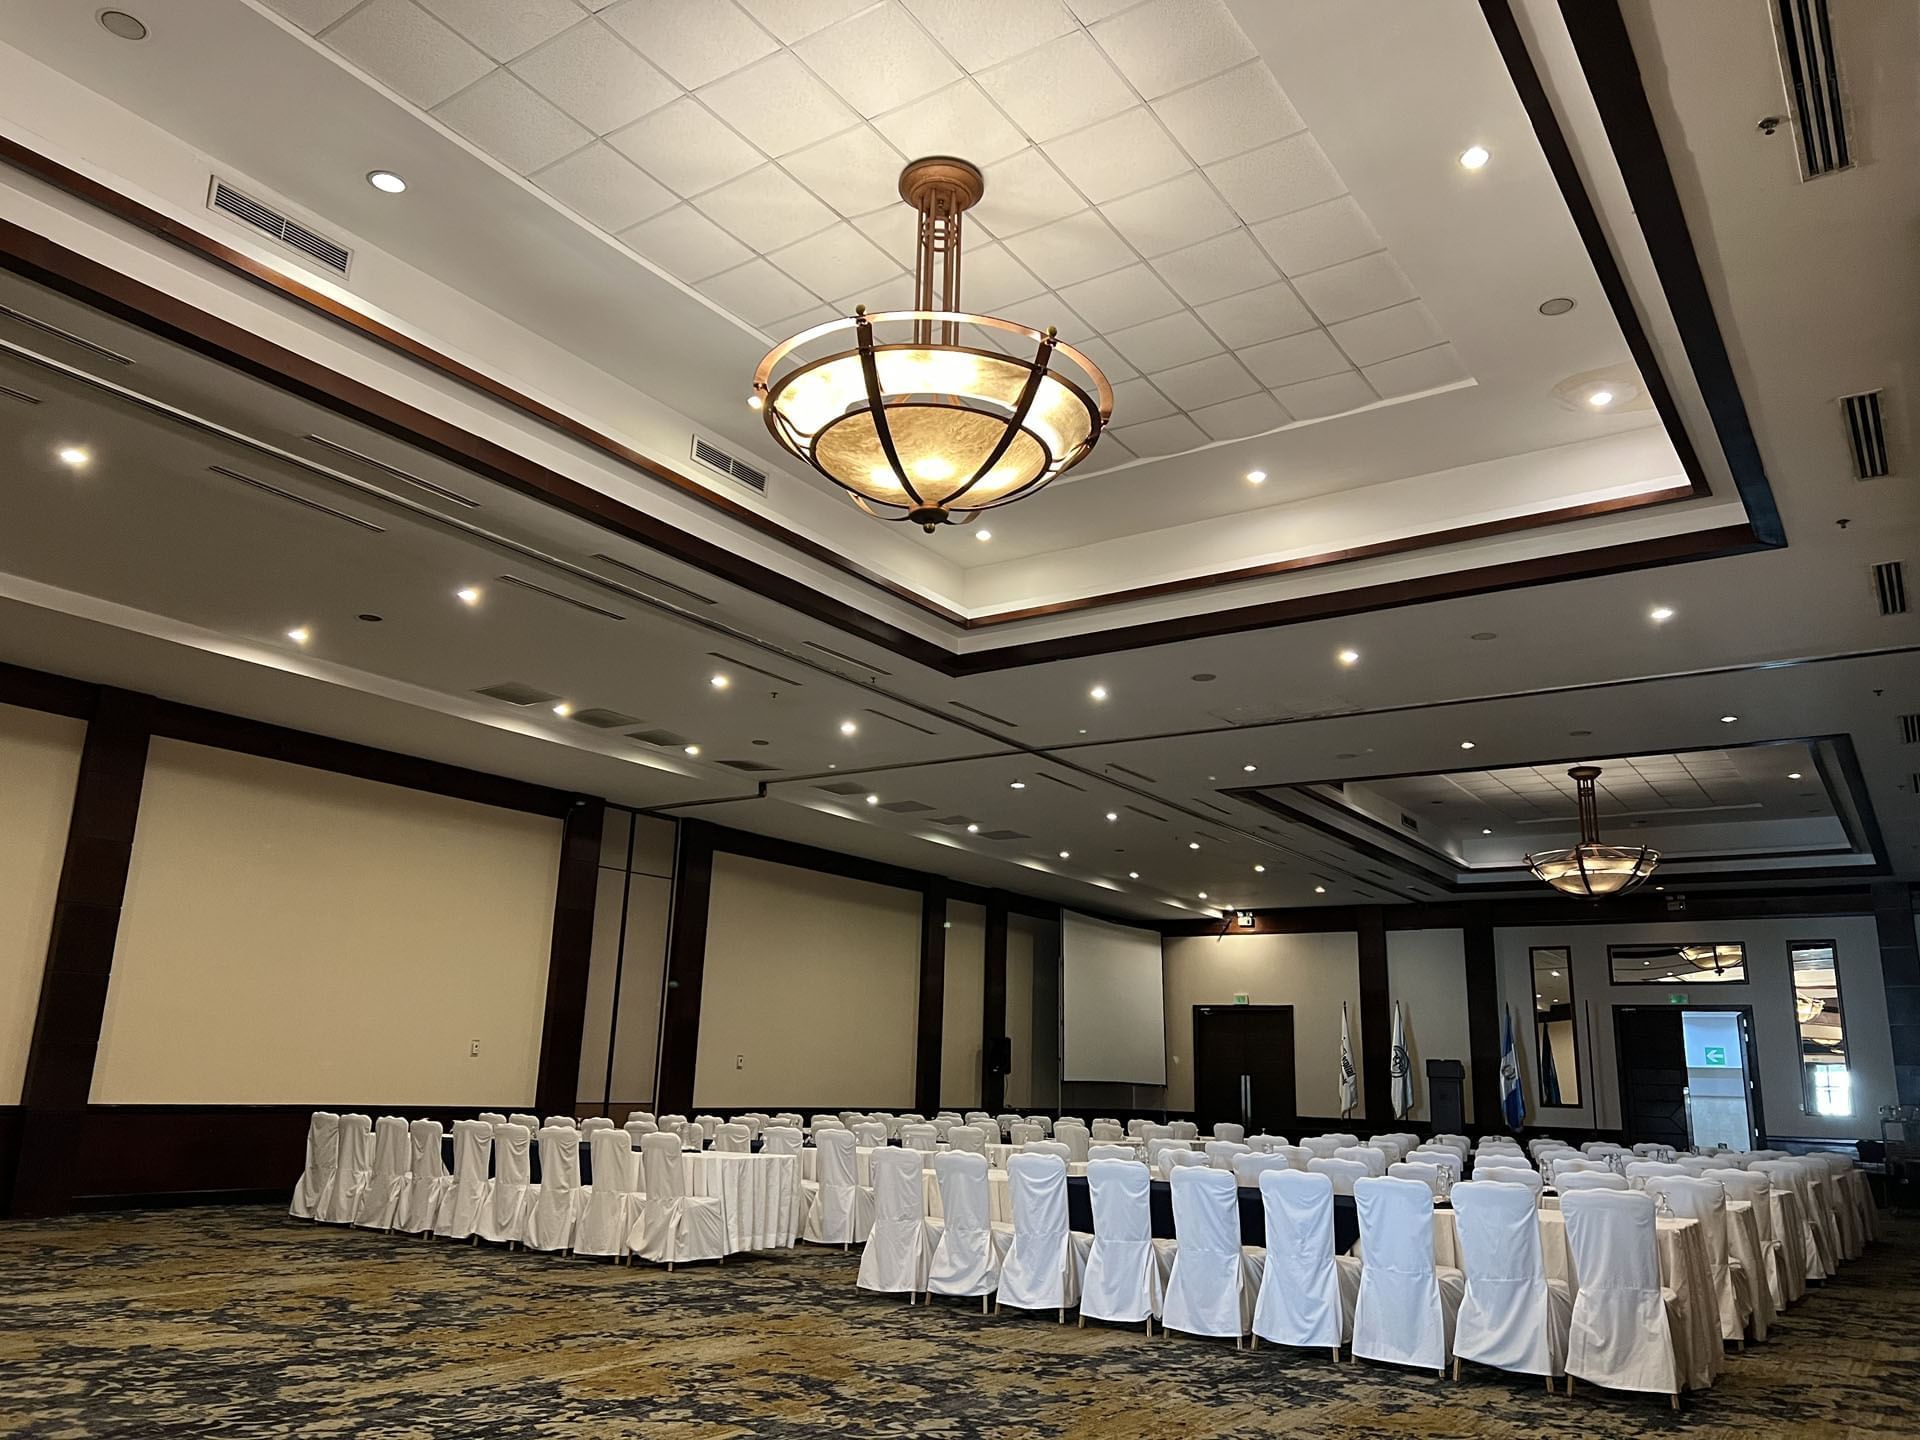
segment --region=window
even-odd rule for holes
[[[1570,949],[1563,947],[1541,947],[1530,950],[1534,994],[1536,1085],[1540,1109],[1575,1107],[1581,1105],[1580,1084]]]
[[[1807,1113],[1823,1116],[1849,1116],[1854,1112],[1835,946],[1832,941],[1809,941],[1790,944],[1789,955],[1804,1078],[1803,1108]]]
[[[1746,982],[1744,943],[1695,941],[1659,944],[1612,945],[1608,950],[1611,980],[1614,985],[1649,984],[1684,986],[1719,983],[1742,983]]]

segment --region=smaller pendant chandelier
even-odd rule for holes
[[[1567,894],[1594,899],[1631,890],[1649,877],[1659,862],[1659,852],[1647,847],[1615,847],[1599,843],[1595,783],[1602,771],[1597,766],[1581,765],[1568,770],[1575,783],[1581,841],[1573,847],[1527,855],[1527,863],[1534,876]]]
[[[852,317],[815,326],[773,348],[757,368],[750,404],[761,411],[771,434],[785,449],[849,492],[867,514],[924,526],[968,523],[980,512],[1030,495],[1086,458],[1113,411],[1112,387],[1095,364],[1047,331],[959,310],[962,213],[981,199],[985,181],[976,166],[950,157],[932,157],[910,163],[900,176],[900,194],[919,214],[914,309],[870,314],[861,305]]]
[[[1721,954],[1721,947],[1710,944],[1695,944],[1679,946],[1679,955],[1698,969],[1710,971],[1716,974],[1723,973]]]

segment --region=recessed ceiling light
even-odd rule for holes
[[[1268,476],[1264,470],[1256,469],[1248,472],[1245,477],[1248,483],[1256,485],[1262,484]]]
[[[1493,830],[1490,828],[1483,828],[1482,834],[1489,836],[1493,834]]]
[[[877,794],[868,794],[865,798],[865,803],[870,806],[877,806],[879,803],[879,798]]]
[[[1198,841],[1189,842],[1189,849],[1197,852],[1201,847]]]
[[[388,194],[398,194],[407,190],[407,184],[402,177],[392,172],[384,170],[375,170],[368,173],[366,177],[369,184],[378,190]]]
[[[91,457],[90,452],[84,447],[70,445],[62,447],[56,451],[56,457],[62,464],[74,469],[83,468],[90,463]]]
[[[552,712],[557,716],[565,719],[574,713],[574,706],[569,702],[562,701],[552,706]]]
[[[1586,403],[1592,408],[1599,409],[1605,408],[1613,402],[1614,395],[1611,390],[1602,388],[1590,392],[1586,399]]]
[[[1095,684],[1089,691],[1090,698],[1096,702],[1104,702],[1108,697],[1108,689],[1102,684]]]
[[[1545,316],[1554,317],[1566,314],[1576,307],[1576,302],[1570,297],[1552,297],[1542,302],[1538,307],[1539,313]]]
[[[469,607],[477,605],[482,597],[482,591],[476,586],[465,586],[456,591],[456,598]]]
[[[1197,898],[1204,900],[1208,898],[1208,892],[1202,891],[1197,892]]]
[[[975,532],[976,541],[983,542],[991,541],[992,533],[990,529],[982,529]]]
[[[968,834],[979,834],[979,825],[976,823],[970,823],[965,827]]]
[[[1254,873],[1265,873],[1266,867],[1261,863],[1256,863],[1253,867]]]
[[[1058,852],[1059,858],[1064,860],[1070,858],[1070,852],[1063,850]]]
[[[1649,612],[1649,618],[1655,623],[1663,623],[1672,618],[1676,612],[1671,607],[1663,606],[1657,606]]]
[[[1021,780],[1017,780],[1010,783],[1010,788],[1016,790],[1024,790],[1026,786],[1025,782]]]
[[[1138,872],[1128,871],[1128,878],[1137,881],[1140,877]]]
[[[311,640],[311,630],[305,626],[298,626],[286,631],[286,638],[298,645],[305,645]]]
[[[1470,170],[1477,170],[1485,166],[1490,158],[1490,153],[1484,146],[1474,145],[1460,153],[1459,162],[1462,167]]]
[[[1116,822],[1118,818],[1117,812],[1108,811],[1105,817],[1108,822]]]
[[[1800,780],[1803,775],[1799,772],[1790,772],[1787,776],[1788,779],[1793,780]]]
[[[1462,740],[1459,747],[1463,750],[1471,750],[1476,748],[1475,742],[1468,740]]]
[[[1339,651],[1336,658],[1344,666],[1351,666],[1357,663],[1361,658],[1360,653],[1356,650],[1350,648]]]
[[[1256,771],[1256,765],[1250,763],[1243,765],[1243,772],[1248,773],[1252,773]]]
[[[1326,894],[1326,887],[1322,885],[1316,885],[1314,888],[1314,893],[1319,894]]]
[[[132,14],[116,9],[108,9],[100,12],[97,18],[102,27],[117,38],[132,41],[144,40],[149,32],[146,24]]]
[[[850,737],[856,734],[859,728],[856,721],[849,719],[842,722],[839,727],[841,735]]]
[[[701,747],[697,744],[691,744],[684,747],[684,753],[691,757],[698,757],[701,752]]]
[[[724,690],[730,686],[730,677],[723,673],[715,673],[710,678],[710,686],[715,689]]]
[[[1738,715],[1728,714],[1720,717],[1720,723],[1727,724],[1735,723],[1739,719]]]

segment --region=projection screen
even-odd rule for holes
[[[1062,1080],[1072,1082],[1106,1082],[1156,1086],[1166,1084],[1164,1000],[1161,937],[1155,932],[1119,925],[1066,911],[1061,924],[1063,1045]]]

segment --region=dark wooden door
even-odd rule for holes
[[[1615,1006],[1614,1010],[1623,1128],[1628,1143],[1661,1143],[1681,1149],[1691,1148],[1691,1135],[1687,1109],[1687,1068],[1680,1006]]]
[[[1205,1129],[1218,1120],[1245,1124],[1249,1134],[1268,1131],[1293,1135],[1297,1120],[1292,1006],[1195,1006],[1194,1014],[1195,1117]]]

